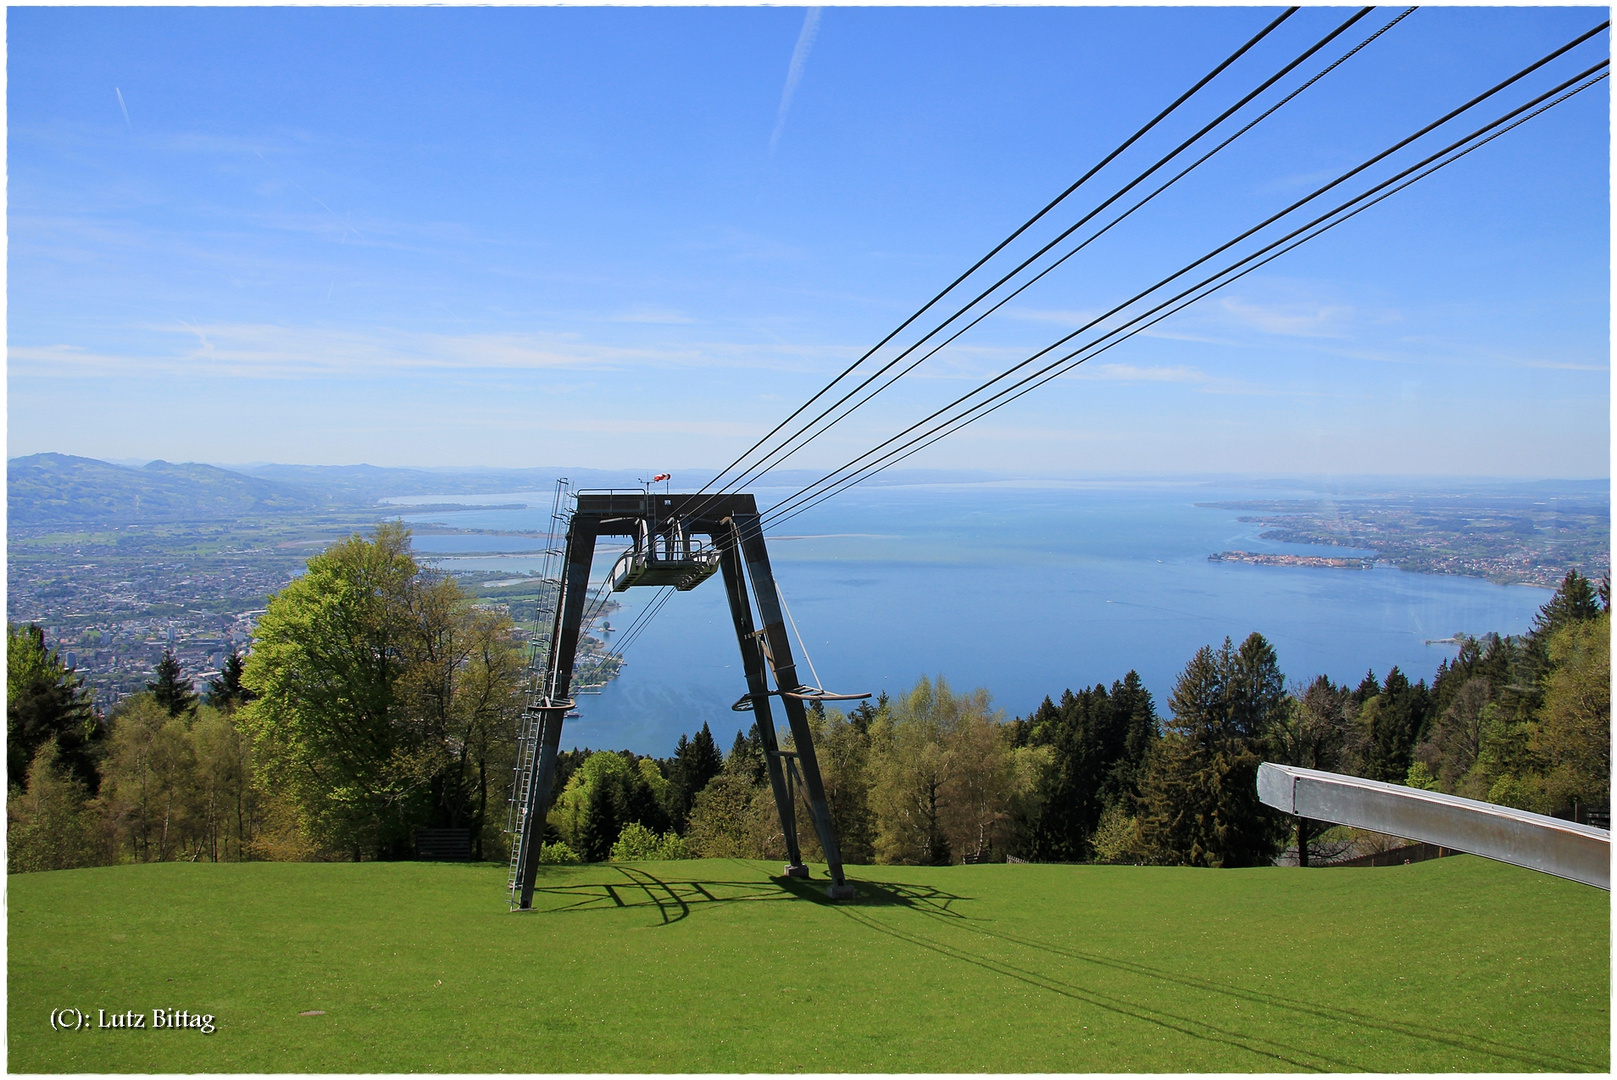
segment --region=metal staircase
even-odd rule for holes
[[[525,707],[518,721],[516,756],[505,832],[510,836],[508,891],[512,908],[517,906],[520,887],[520,872],[530,840],[526,822],[531,787],[534,780],[547,707],[551,706],[555,683],[553,638],[555,631],[557,605],[560,599],[565,537],[575,498],[566,477],[556,482],[546,548],[541,571],[544,592],[536,615],[536,629],[530,643],[529,670]],[[542,843],[543,827],[533,831],[531,843]]]

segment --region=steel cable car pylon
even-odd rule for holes
[[[617,592],[635,585],[669,585],[686,592],[717,572],[722,575],[742,657],[747,692],[732,708],[754,712],[787,848],[787,876],[810,876],[801,858],[795,820],[794,789],[800,781],[832,880],[826,894],[835,899],[852,899],[855,890],[846,881],[805,708],[805,701],[855,699],[870,695],[832,695],[800,682],[753,495],[678,495],[636,491],[579,492],[568,528],[543,688],[528,709],[535,734],[518,749],[529,758],[518,762],[518,774],[529,777],[512,795],[521,801],[512,890],[517,909],[530,910],[565,715],[569,708],[572,672],[583,622],[596,541],[599,536],[629,536],[633,546],[613,570],[611,581]],[[779,749],[770,698],[778,696],[792,734],[794,751]]]

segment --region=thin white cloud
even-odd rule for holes
[[[770,150],[773,154],[783,132],[785,120],[802,75],[810,51],[816,37],[822,9],[818,7],[809,7],[807,11],[789,66],[778,109],[776,123],[770,139]]]
[[[1078,366],[1077,372],[1086,378],[1125,382],[1184,383],[1205,384],[1211,381],[1210,376],[1196,368],[1185,366],[1141,366],[1125,363],[1086,364]]]
[[[675,309],[655,306],[641,306],[615,316],[612,321],[624,323],[633,323],[665,325],[694,324],[697,320],[686,314]]]
[[[1343,326],[1354,315],[1354,309],[1349,305],[1308,302],[1267,305],[1226,296],[1220,302],[1222,309],[1242,324],[1266,333],[1289,336],[1316,337],[1338,336]]]
[[[260,324],[203,324],[182,322],[135,327],[137,346],[109,350],[70,344],[12,345],[7,352],[10,374],[32,378],[167,375],[194,377],[295,378],[439,372],[569,370],[628,371],[656,369],[723,368],[779,372],[815,372],[829,364],[845,363],[852,350],[844,347],[737,341],[695,342],[648,346],[629,346],[583,340],[577,334],[441,334],[385,330],[359,331]]]
[[[126,104],[121,94],[121,89],[115,86],[115,93],[119,106],[128,128],[132,131],[132,125]]]
[[[1072,328],[1085,326],[1104,313],[1104,309],[1040,309],[1011,306],[1001,310],[1000,315],[1011,320],[1049,324]]]

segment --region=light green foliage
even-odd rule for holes
[[[356,535],[309,560],[308,571],[275,596],[257,626],[257,639],[242,680],[259,697],[241,712],[243,725],[251,732],[266,785],[293,798],[309,831],[322,842],[357,853],[401,848],[420,807],[407,805],[422,796],[409,768],[412,748],[393,723],[397,682],[408,660],[408,593],[419,569],[409,552],[408,532],[394,525],[382,525],[371,542]]]
[[[568,784],[555,802],[548,818],[549,823],[557,828],[565,842],[576,850],[580,850],[590,807],[599,794],[622,788],[628,784],[637,771],[622,755],[608,751],[598,751],[588,756],[569,779]]]
[[[650,758],[640,758],[635,767],[640,779],[649,789],[653,797],[658,804],[666,803],[668,794],[669,782],[664,776],[654,760]]]
[[[726,860],[543,868],[532,914],[507,914],[503,866],[402,863],[144,865],[13,876],[8,883],[8,1067],[17,1074],[265,1072],[464,1073],[878,1073],[1604,1072],[1610,1069],[1610,894],[1530,871],[1464,856],[1382,869],[1259,868],[1223,874],[1188,868],[1073,866],[870,867],[855,874],[860,903],[826,904],[823,866],[808,883],[782,883],[779,863]],[[47,1021],[51,1008],[147,1008],[166,1003],[215,1015],[217,1032],[56,1032]]]
[[[1139,864],[1148,860],[1150,856],[1138,818],[1129,815],[1120,804],[1113,803],[1104,809],[1091,841],[1096,862],[1104,864]]]
[[[1548,650],[1551,670],[1546,679],[1543,703],[1529,738],[1529,747],[1543,769],[1543,785],[1548,801],[1556,811],[1568,811],[1577,805],[1587,806],[1609,803],[1611,766],[1611,618],[1608,612],[1596,618],[1565,625],[1550,638]]]
[[[69,869],[114,861],[98,834],[99,818],[91,807],[84,785],[58,764],[55,741],[40,747],[28,772],[26,787],[14,785],[7,800],[6,860],[8,873]]]
[[[837,832],[843,863],[850,865],[868,864],[874,861],[875,822],[870,803],[870,736],[838,709],[810,712],[809,718],[831,817]],[[799,817],[809,822],[806,803]]]
[[[710,781],[696,797],[691,813],[686,839],[690,852],[700,858],[784,858],[784,843],[772,795],[767,786],[755,786],[740,771],[722,773]]]
[[[409,550],[409,533],[397,524],[383,523],[369,540],[355,535],[310,560],[308,571],[271,600],[241,682],[258,697],[240,711],[241,723],[253,735],[255,756],[265,787],[296,808],[301,826],[313,841],[338,854],[396,856],[407,853],[411,829],[424,824],[470,828],[478,845],[495,829],[487,804],[505,785],[512,751],[511,719],[517,707],[522,665],[504,617],[473,608],[452,580],[421,572]]]
[[[1006,815],[1015,777],[1002,714],[993,710],[986,690],[955,695],[940,676],[935,684],[924,678],[871,725],[871,801],[877,824],[876,853],[880,862],[940,865],[990,847]]]
[[[150,694],[141,694],[122,702],[109,719],[111,734],[101,793],[125,845],[125,855],[138,861],[165,861],[188,851],[198,839],[196,765],[196,748],[190,737],[191,718],[187,715],[174,716]]]
[[[567,844],[562,842],[542,844],[538,861],[543,865],[580,865],[584,860]]]
[[[1432,791],[1440,791],[1440,785],[1437,779],[1433,776],[1424,762],[1416,761],[1409,768],[1404,784],[1409,787]]]
[[[684,840],[672,830],[660,835],[637,822],[632,822],[625,826],[611,850],[611,861],[616,862],[683,859],[692,857]]]

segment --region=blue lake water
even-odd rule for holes
[[[1383,677],[1393,665],[1427,681],[1455,647],[1427,642],[1462,632],[1522,633],[1551,593],[1544,589],[1398,571],[1283,567],[1208,562],[1208,554],[1226,550],[1338,555],[1367,553],[1269,542],[1237,512],[1195,505],[1212,501],[1313,496],[1312,491],[1220,485],[1128,482],[1029,487],[1010,484],[938,484],[857,488],[768,533],[777,580],[823,687],[836,692],[903,692],[921,676],[944,676],[955,689],[986,687],[1008,715],[1026,715],[1046,696],[1139,672],[1163,713],[1175,677],[1198,648],[1260,631],[1273,643],[1289,679],[1302,683],[1321,673],[1355,685],[1368,669]],[[627,652],[624,672],[599,695],[580,697],[580,718],[569,722],[564,743],[668,755],[680,735],[708,723],[724,748],[751,719],[728,708],[745,690],[722,585],[715,579],[689,593],[676,595]],[[538,570],[543,541],[515,536],[417,536],[416,551],[448,568]],[[407,523],[441,522],[467,528],[543,531],[550,506],[549,493],[517,493],[455,502],[529,503],[529,508],[404,515]],[[624,606],[609,619],[620,631],[658,590],[634,589],[615,597]],[[599,579],[617,550],[603,545],[594,568]],[[754,488],[763,507],[790,493]]]

